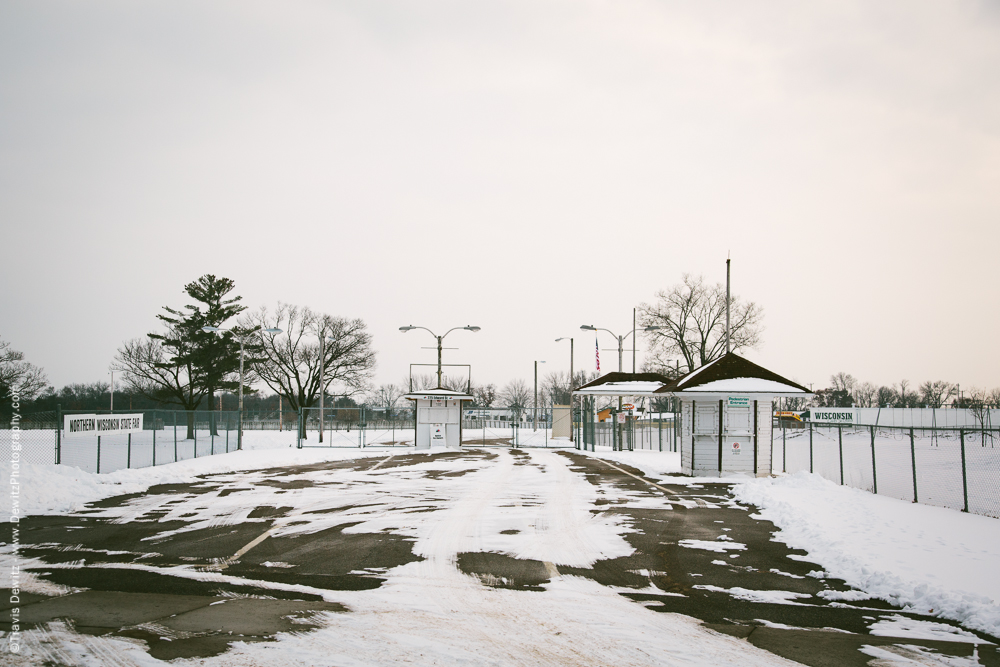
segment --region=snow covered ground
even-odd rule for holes
[[[581,476],[572,473],[565,458],[553,451],[531,450],[532,465],[518,465],[508,450],[496,449],[501,462],[477,470],[458,460],[434,460],[433,468],[455,471],[443,492],[439,484],[433,487],[411,468],[348,473],[335,502],[367,504],[350,531],[374,533],[390,527],[415,538],[414,552],[426,559],[391,569],[382,587],[371,591],[322,591],[327,598],[346,604],[353,613],[334,615],[328,627],[312,633],[284,635],[274,645],[244,645],[206,662],[220,665],[321,664],[335,650],[343,665],[398,664],[418,655],[423,664],[663,664],[714,664],[769,665],[789,663],[738,641],[709,632],[687,617],[652,612],[591,581],[576,577],[554,577],[543,595],[526,598],[517,591],[483,587],[454,568],[456,553],[495,551],[546,562],[585,565],[631,549],[621,536],[628,527],[591,515],[596,489]],[[850,599],[880,598],[922,613],[959,621],[967,627],[1000,637],[1000,520],[902,501],[840,486],[808,473],[765,479],[714,480],[678,477],[679,454],[644,451],[616,452],[600,449],[591,456],[635,467],[653,480],[695,486],[711,482],[732,482],[737,500],[759,507],[759,516],[781,528],[774,539],[808,552],[807,560],[822,565],[815,576],[841,578],[861,591]],[[253,484],[260,469],[413,452],[411,447],[297,449],[288,445],[286,433],[246,433],[245,451],[99,475],[66,466],[23,465],[21,514],[56,514],[82,508],[85,503],[119,494],[140,492],[156,484],[193,482],[201,475],[232,474],[264,495],[273,492]],[[118,640],[90,638],[108,650],[127,653],[132,664],[153,663],[147,654]],[[434,504],[435,512],[398,512],[400,499]],[[324,514],[315,514],[308,524],[289,525],[278,530],[313,530]],[[178,576],[221,577],[225,574],[177,571]],[[214,506],[209,511],[221,516],[239,509]],[[10,497],[0,495],[0,511],[10,512]],[[325,501],[319,497],[301,506],[313,511]],[[372,481],[385,486],[376,499],[371,497]],[[580,614],[580,609],[602,609],[598,616]],[[247,508],[269,501],[257,497]],[[544,533],[526,529],[531,526],[545,526]],[[650,503],[648,496],[629,502]]]
[[[775,539],[809,553],[808,560],[822,564],[825,576],[840,578],[869,595],[924,613],[959,621],[967,627],[1000,636],[1000,520],[891,498],[836,484],[816,474],[799,472],[789,476],[756,479],[732,478],[734,493],[739,502],[758,506],[760,516],[781,528]],[[676,483],[703,484],[709,479],[666,477],[681,470],[677,453],[598,451],[595,456],[641,468],[650,478]]]

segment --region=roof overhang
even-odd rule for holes
[[[446,399],[468,401],[474,400],[473,396],[464,392],[459,392],[443,388],[435,388],[406,394],[402,397],[409,400],[439,400]]]
[[[574,396],[652,396],[660,389],[671,382],[669,378],[658,374],[650,373],[625,373],[613,372],[605,375],[572,391]]]

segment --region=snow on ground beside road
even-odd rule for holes
[[[390,454],[412,452],[414,448],[313,448],[297,449],[288,445],[288,434],[275,432],[244,432],[244,450],[187,460],[153,467],[118,470],[112,473],[94,474],[69,465],[20,464],[20,515],[58,514],[83,509],[87,503],[118,495],[143,492],[153,485],[194,482],[199,475],[212,474],[316,463],[324,461],[371,457],[384,457]],[[7,514],[12,510],[10,494],[0,494],[0,513]]]
[[[819,564],[831,575],[876,597],[923,613],[959,621],[966,626],[1000,638],[1000,523],[997,519],[893,499],[835,484],[815,474],[800,472],[792,476],[744,481],[733,488],[738,501],[760,507],[759,516],[781,528],[774,539],[808,552],[808,560]]]

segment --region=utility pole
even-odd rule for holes
[[[730,333],[730,260],[728,257],[726,261],[727,272],[726,295],[726,332],[725,336],[726,346],[726,353],[729,354],[731,350]]]
[[[635,333],[636,333],[636,308],[633,308],[633,328],[632,333],[633,337],[632,364],[632,373],[635,374],[636,372],[636,353],[637,341]]]

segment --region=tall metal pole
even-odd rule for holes
[[[727,270],[726,297],[726,332],[725,336],[726,346],[726,353],[729,354],[731,350],[730,337],[730,260],[728,257],[726,262]]]
[[[618,336],[618,357],[619,365],[618,363],[619,372],[622,372],[623,352],[623,336]]]
[[[632,373],[634,374],[636,371],[636,334],[636,310],[637,309],[633,308],[633,327],[632,331],[633,339],[632,362]]]
[[[436,336],[437,340],[437,357],[438,355],[437,364],[438,368],[437,369],[438,382],[437,384],[438,388],[442,388],[442,344],[443,336]]]
[[[320,340],[320,393],[319,416],[319,434],[318,441],[321,445],[323,441],[324,423],[324,403],[325,385],[324,381],[325,371],[325,331],[321,329]]]
[[[241,451],[242,447],[243,419],[243,394],[244,372],[244,337],[240,337],[240,370],[238,396],[238,401],[239,413],[238,436],[237,449]]]
[[[533,430],[537,432],[537,409],[538,405],[537,400],[538,396],[537,391],[537,376],[538,362],[537,359],[534,363],[534,406],[533,413],[534,411],[533,422]]]
[[[570,340],[571,346],[570,369],[570,427],[570,439],[572,443],[574,441],[573,416],[574,399],[572,394],[574,381],[574,340],[571,336]]]

